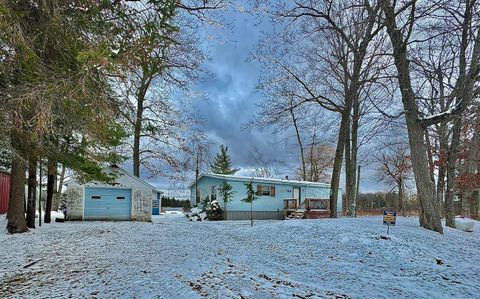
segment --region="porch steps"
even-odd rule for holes
[[[303,219],[305,215],[305,211],[303,209],[299,209],[294,211],[293,211],[289,213],[286,217],[286,219]]]

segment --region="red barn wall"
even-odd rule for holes
[[[0,214],[6,213],[8,209],[9,194],[10,188],[10,177],[9,175],[4,173],[0,173]]]

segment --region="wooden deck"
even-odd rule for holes
[[[330,199],[310,198],[306,198],[302,206],[298,206],[298,202],[297,199],[290,198],[284,200],[284,215],[287,220],[292,218],[299,219],[313,219],[330,218]]]

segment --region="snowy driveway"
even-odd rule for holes
[[[391,230],[391,240],[377,238],[386,232],[380,217],[349,219],[270,221],[257,222],[252,229],[246,221],[208,222],[186,222],[180,214],[156,217],[152,223],[128,222],[82,222],[54,223],[21,235],[0,234],[0,298],[11,297],[55,298],[203,298],[392,298],[480,298],[480,238],[478,221],[475,234],[447,229],[444,236],[418,228],[416,219],[400,218],[396,227]],[[0,226],[5,227],[6,223],[3,214],[0,218]]]

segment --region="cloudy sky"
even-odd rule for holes
[[[268,20],[261,22],[252,15],[236,12],[228,12],[225,18],[229,23],[228,29],[213,31],[214,38],[204,44],[211,59],[202,66],[208,74],[201,79],[195,87],[205,95],[207,100],[194,100],[194,105],[204,120],[203,129],[217,146],[223,144],[228,146],[231,159],[235,167],[242,168],[242,172],[251,165],[251,153],[256,147],[265,159],[279,161],[291,166],[295,165],[298,160],[296,153],[295,142],[289,138],[293,135],[287,132],[283,135],[276,135],[268,130],[261,131],[255,130],[246,131],[242,130],[242,125],[252,119],[256,112],[256,105],[264,100],[261,95],[256,89],[261,68],[259,62],[249,60],[249,55],[261,37],[262,33],[269,30]],[[363,173],[364,177],[361,181],[360,192],[367,192],[383,190],[387,188],[380,184],[376,183],[372,177],[371,167],[365,167]],[[170,187],[170,182],[159,178],[149,181],[167,191]],[[293,176],[291,167],[283,166],[280,170],[280,174]],[[342,177],[342,186],[344,181]]]

